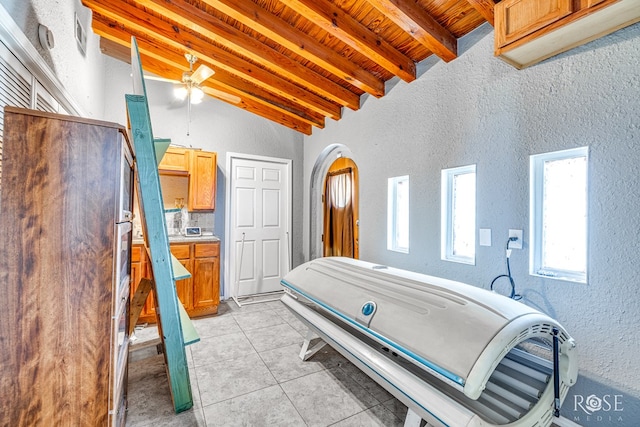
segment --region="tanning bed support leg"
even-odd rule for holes
[[[421,417],[415,412],[410,408],[407,408],[407,413],[404,424],[404,427],[419,427],[422,421]]]
[[[309,348],[310,342],[316,335],[313,330],[309,328],[302,347],[299,356],[301,360],[306,361],[311,357],[318,351],[327,344],[322,339],[317,343],[310,349]]]

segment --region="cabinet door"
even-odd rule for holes
[[[134,295],[142,278],[149,278],[148,264],[146,252],[144,246],[138,245],[132,246],[131,267],[131,285],[130,298],[133,300]],[[155,318],[155,307],[153,297],[153,292],[150,292],[140,313],[138,323],[148,322],[150,316],[152,322]]]
[[[520,39],[572,13],[573,0],[504,0],[495,6],[495,27],[496,47],[503,47],[512,42]]]
[[[158,166],[160,172],[164,171],[183,172],[188,173],[190,165],[190,150],[186,149],[169,147]]]
[[[187,311],[193,307],[193,303],[192,278],[175,281],[177,295],[184,307]],[[186,269],[193,274],[193,261],[191,257],[191,250],[192,244],[185,244],[179,243],[177,244],[171,244],[170,247],[171,252]]]
[[[206,258],[196,258],[194,262],[193,293],[193,308],[217,307],[219,303],[219,272],[220,270],[219,257],[210,257]]]
[[[193,308],[193,297],[192,284],[193,278],[187,278],[175,282],[177,295],[184,307],[187,311]],[[180,259],[179,261],[189,272],[193,272],[193,261],[189,259]]]
[[[146,300],[145,304],[140,316],[141,318],[144,317],[146,322],[155,322],[155,307],[156,305],[154,297],[154,293],[155,292],[151,291],[148,296]],[[141,278],[147,278],[152,279],[151,274],[151,268],[149,264],[150,262],[147,255],[146,249],[143,249],[141,256]]]
[[[132,300],[136,290],[141,278],[141,262],[131,262],[131,276],[130,293],[130,297]]]
[[[199,151],[193,151],[191,154],[191,165],[189,181],[189,196],[188,205],[190,210],[215,210],[217,154],[215,153]]]

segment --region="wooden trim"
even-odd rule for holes
[[[80,123],[104,127],[117,129],[123,133],[126,139],[126,130],[122,125],[111,122],[68,115],[63,115],[56,113],[52,113],[39,110],[27,109],[7,105],[5,108],[5,112],[17,113],[23,115],[53,119],[61,121]]]
[[[330,170],[327,175],[330,176],[340,175],[343,174],[350,173],[353,171],[352,167],[347,167],[337,170]]]

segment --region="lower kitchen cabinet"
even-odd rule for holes
[[[219,242],[215,243],[198,243],[194,244],[194,253],[192,278],[193,284],[193,305],[191,310],[192,316],[199,316],[209,314],[217,313],[217,308],[219,304],[219,277],[220,273]]]
[[[193,306],[193,278],[193,260],[191,254],[191,244],[185,243],[187,244],[171,244],[170,246],[171,252],[188,271],[192,273],[192,277],[185,279],[179,280],[175,282],[177,295],[188,314]]]
[[[176,292],[188,315],[193,318],[217,313],[219,304],[220,260],[219,254],[220,242],[190,242],[188,243],[170,243],[171,252],[178,260],[191,274],[190,278],[176,281]],[[148,266],[149,262],[144,245],[134,245],[132,253],[132,275],[133,279],[132,296],[135,291],[141,278],[145,277],[149,278],[151,274]],[[153,299],[153,294],[150,294],[139,317],[138,323],[155,323],[155,303]]]
[[[131,301],[133,297],[141,279],[150,277],[150,262],[145,248],[143,244],[134,244],[132,248],[131,263]],[[156,323],[155,312],[155,302],[153,293],[150,293],[143,307],[139,318],[138,323]]]

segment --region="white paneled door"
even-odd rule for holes
[[[231,244],[229,270],[231,295],[239,297],[282,290],[280,283],[282,276],[288,272],[290,264],[290,253],[291,195],[290,162],[249,158],[231,157],[230,205],[229,218],[231,222],[230,235]]]

